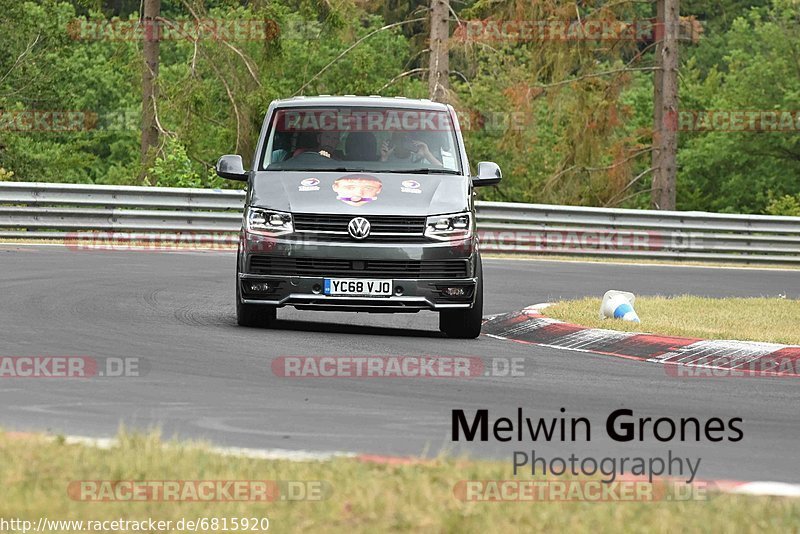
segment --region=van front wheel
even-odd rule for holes
[[[476,274],[476,292],[474,304],[471,309],[455,310],[447,310],[440,312],[439,321],[439,327],[441,331],[451,338],[466,339],[472,339],[476,338],[480,335],[483,317],[483,286],[482,263],[480,256],[478,256]]]
[[[239,326],[259,328],[268,328],[276,319],[276,306],[242,303],[238,277],[237,275],[236,302],[236,313],[237,323]]]

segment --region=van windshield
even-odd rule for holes
[[[453,124],[447,111],[402,108],[332,107],[280,108],[274,115],[262,156],[261,170],[312,171],[355,171],[412,173],[461,174],[461,167]]]

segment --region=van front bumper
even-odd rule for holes
[[[471,308],[475,300],[477,243],[474,238],[454,244],[448,243],[391,244],[387,243],[319,243],[286,239],[266,238],[253,234],[243,236],[238,259],[239,269],[237,279],[242,303],[259,304],[279,307],[290,306],[300,309],[381,312],[389,313]],[[391,279],[393,296],[385,297],[345,296],[330,296],[322,294],[325,278],[340,278]],[[451,296],[445,293],[445,288],[463,288],[463,295]]]

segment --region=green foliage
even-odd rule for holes
[[[164,186],[173,185],[180,187],[198,187],[200,179],[198,174],[192,167],[192,163],[188,156],[184,147],[177,141],[173,139],[169,139],[157,157],[153,166],[147,174],[148,185]]]
[[[272,100],[300,94],[374,94],[427,97],[425,73],[412,70],[427,67],[427,21],[406,22],[427,16],[427,0],[394,0],[329,2],[314,0],[162,0],[162,15],[169,20],[192,22],[193,16],[234,21],[272,20],[281,31],[264,39],[161,41],[158,108],[161,143],[147,166],[140,163],[141,63],[142,42],[133,40],[79,40],[70,31],[76,21],[137,21],[139,0],[42,0],[4,3],[0,18],[0,112],[77,110],[86,114],[85,127],[74,131],[22,131],[0,127],[0,180],[136,184],[197,187],[234,187],[213,175],[213,163],[221,153],[241,153],[246,161],[251,156],[266,109]],[[652,130],[652,72],[624,69],[653,65],[652,47],[632,42],[454,42],[451,52],[451,99],[464,118],[465,138],[473,167],[479,160],[497,161],[505,171],[503,186],[479,191],[482,199],[635,207],[646,207],[649,200]],[[796,0],[720,0],[714,5],[694,0],[682,5],[682,13],[703,21],[704,37],[696,44],[682,44],[680,108],[692,110],[800,110],[800,13]],[[800,136],[797,132],[715,132],[680,132],[678,202],[679,209],[791,214],[800,194]],[[451,4],[459,18],[528,19],[632,20],[652,17],[653,6],[642,2],[566,3],[549,0],[534,3],[472,0]],[[375,31],[390,23],[404,23],[387,30]],[[618,71],[613,75],[596,76],[599,71]]]
[[[800,107],[800,15],[793,0],[776,0],[768,11],[755,9],[733,22],[731,30],[724,35],[725,55],[721,64],[713,66],[706,76],[697,61],[689,62],[684,69],[682,105],[684,109],[704,110],[767,111],[771,110],[796,112]],[[800,128],[789,131],[761,131],[739,132],[718,131],[681,134],[683,138],[678,155],[680,167],[678,191],[680,209],[701,209],[715,211],[764,212],[771,195],[800,194]]]
[[[792,195],[784,195],[778,198],[773,198],[768,205],[765,212],[771,215],[796,216],[800,216],[800,195],[790,196]]]

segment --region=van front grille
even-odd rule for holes
[[[333,276],[375,278],[400,278],[443,279],[466,278],[468,270],[467,260],[362,260],[336,259],[296,258],[277,256],[255,255],[250,258],[249,272],[253,274],[319,277]]]

